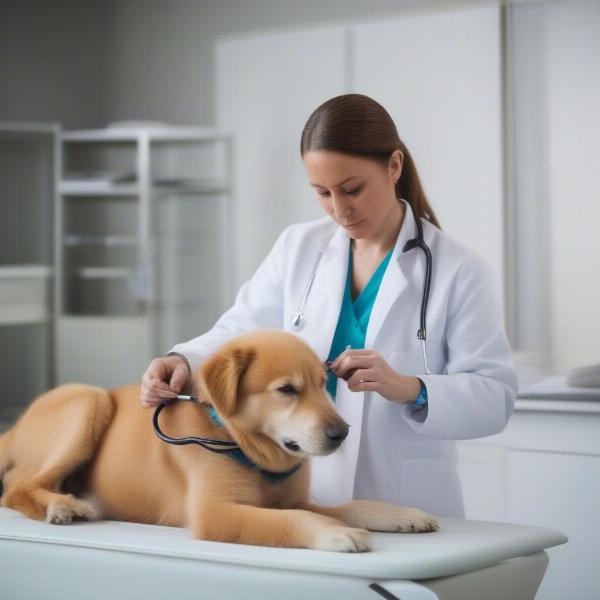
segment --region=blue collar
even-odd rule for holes
[[[264,479],[272,483],[280,482],[297,471],[303,463],[301,462],[290,469],[282,472],[276,472],[263,469],[246,456],[241,449],[237,448],[237,449],[227,452],[227,455],[242,465],[248,468],[257,469]],[[224,427],[222,422],[213,406],[209,404],[209,414],[213,422],[220,427]]]

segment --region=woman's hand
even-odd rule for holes
[[[349,389],[354,392],[367,391],[374,391],[390,401],[401,403],[413,403],[420,394],[420,382],[418,378],[400,374],[393,370],[380,353],[372,349],[350,349],[341,353],[329,366],[337,376],[347,381]]]
[[[165,401],[173,400],[190,378],[189,370],[186,362],[180,356],[168,356],[153,359],[145,373],[143,374],[142,379],[140,402],[145,407],[155,407]]]

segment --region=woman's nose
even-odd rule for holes
[[[347,217],[351,212],[351,207],[343,200],[334,196],[332,198],[332,206],[334,215],[338,219],[342,219]]]

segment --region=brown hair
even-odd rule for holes
[[[324,150],[335,151],[373,160],[387,168],[391,154],[397,149],[401,150],[404,156],[402,172],[395,189],[397,198],[403,198],[410,204],[415,217],[423,217],[440,229],[439,223],[429,203],[420,181],[412,156],[400,138],[393,120],[383,106],[366,95],[352,93],[334,97],[321,104],[310,116],[302,132],[300,153],[302,157],[309,150]]]

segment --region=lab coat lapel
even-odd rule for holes
[[[402,263],[411,257],[417,250],[410,251],[403,255],[402,250],[407,241],[418,236],[412,210],[408,202],[402,200],[405,206],[405,216],[391,257],[381,282],[370,317],[365,338],[365,348],[373,348],[386,317],[395,302],[408,285],[408,281],[401,267]]]
[[[315,277],[310,295],[305,310],[305,327],[298,333],[312,348],[323,362],[328,357],[338,320],[342,302],[347,272],[349,246],[349,239],[342,228],[338,227],[329,242],[325,242],[322,248],[323,253]]]

